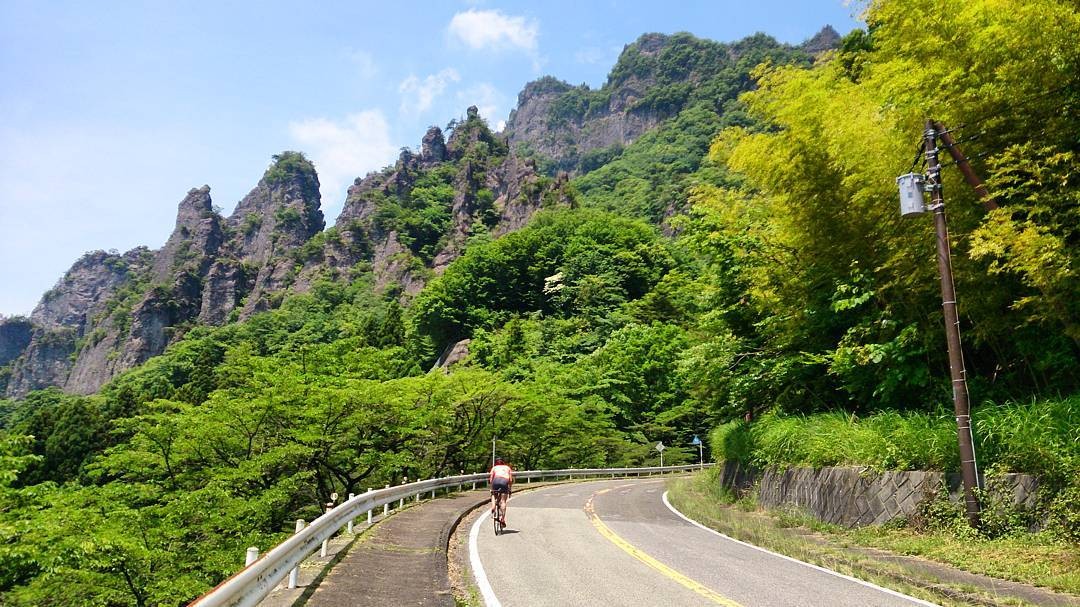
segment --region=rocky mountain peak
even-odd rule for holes
[[[177,227],[183,226],[192,227],[210,215],[214,214],[209,185],[204,185],[200,187],[191,189],[178,205]]]
[[[426,165],[430,165],[442,162],[448,158],[447,149],[442,130],[437,126],[433,126],[428,129],[422,140],[421,147],[421,162]]]
[[[273,212],[284,206],[296,205],[317,210],[320,204],[319,181],[314,165],[300,152],[286,151],[273,156],[273,161],[256,186],[237,206],[229,221],[241,220],[251,213],[260,213]],[[321,213],[316,223],[321,220]]]
[[[503,139],[492,132],[488,124],[480,117],[476,106],[471,106],[467,109],[466,120],[456,123],[447,143],[448,152],[451,159],[459,159],[472,147],[479,142],[483,142],[489,147],[489,151],[501,146]]]
[[[647,33],[640,36],[634,44],[638,52],[650,55],[657,53],[670,43],[671,36],[660,33]],[[631,45],[626,45],[623,50],[624,54]]]
[[[575,88],[573,85],[552,76],[544,76],[537,80],[527,82],[518,96],[517,106],[521,107],[533,99],[547,95],[560,95]]]
[[[815,55],[827,50],[838,48],[842,39],[838,32],[830,25],[825,25],[820,31],[801,45],[801,48],[810,54]]]
[[[237,234],[238,241],[237,251],[242,259],[263,263],[272,255],[274,250],[283,246],[298,246],[324,229],[325,223],[321,208],[318,177],[314,166],[302,153],[287,151],[273,157],[273,162],[254,189],[242,199],[228,220],[229,225]]]
[[[156,253],[153,270],[155,281],[166,282],[179,271],[186,270],[201,274],[205,273],[224,240],[222,219],[213,208],[209,186],[205,185],[199,188],[192,188],[179,204],[176,223],[174,230],[164,247]]]

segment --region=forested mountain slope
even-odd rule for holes
[[[706,103],[709,123],[697,136],[693,153],[679,146],[676,153],[699,159],[708,138],[715,134],[728,102],[751,86],[749,70],[763,60],[806,63],[809,53],[760,35],[729,45],[684,35],[647,34],[625,48],[603,88],[573,87],[550,77],[526,85],[504,133],[492,133],[473,107],[443,130],[433,126],[424,137],[418,154],[405,148],[395,165],[356,180],[333,227],[324,231],[316,170],[299,152],[278,154],[261,180],[226,219],[214,207],[208,186],[194,189],[180,202],[175,230],[162,250],[136,249],[125,254],[94,252],[82,257],[43,298],[30,317],[31,337],[0,330],[0,348],[11,353],[0,361],[0,390],[18,398],[33,390],[53,385],[78,394],[94,393],[110,378],[159,354],[194,325],[222,325],[277,306],[288,292],[306,292],[320,276],[348,282],[366,271],[374,272],[376,288],[409,298],[463,251],[471,237],[497,236],[522,227],[541,206],[572,204],[563,170],[575,175],[602,166],[630,143],[694,102]],[[836,33],[828,27],[806,45],[816,53],[836,43]],[[27,319],[13,319],[0,325],[25,325]]]

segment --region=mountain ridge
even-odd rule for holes
[[[227,217],[215,211],[209,186],[193,187],[179,203],[175,228],[159,250],[138,247],[125,253],[94,251],[81,257],[43,298],[28,318],[0,319],[0,392],[15,398],[51,385],[82,395],[95,392],[112,377],[155,356],[196,324],[221,325],[276,307],[289,292],[306,293],[319,279],[348,280],[372,271],[376,290],[405,303],[465,250],[471,238],[494,238],[520,228],[542,207],[578,204],[570,179],[616,160],[625,148],[693,103],[711,101],[720,114],[722,102],[751,86],[746,64],[764,58],[806,62],[812,52],[758,34],[728,45],[685,34],[645,34],[625,47],[602,88],[576,87],[550,76],[525,84],[503,132],[495,134],[472,106],[445,130],[433,125],[421,139],[419,154],[405,147],[394,164],[356,179],[332,228],[325,227],[316,168],[299,151],[278,153],[260,180]],[[834,47],[840,37],[828,26],[804,44],[818,51]]]

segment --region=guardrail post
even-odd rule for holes
[[[367,512],[367,524],[369,527],[372,523],[372,509],[369,508]],[[367,493],[371,493],[372,489],[371,488],[367,488]]]
[[[347,534],[353,534],[354,519],[350,518],[347,524]],[[353,493],[348,493],[348,500],[351,501],[355,496]]]
[[[288,586],[289,589],[294,589],[298,586],[299,565],[291,570],[289,575]],[[301,518],[296,520],[295,532],[298,533],[304,529],[305,525],[305,521]]]
[[[399,498],[399,509],[400,509],[404,507],[404,497]],[[403,477],[402,485],[404,485],[408,484],[408,481],[407,477]]]
[[[389,502],[388,502],[384,504],[383,516],[385,517],[388,516],[389,508]],[[385,488],[388,489],[390,488],[390,484],[386,484]]]
[[[259,556],[259,551],[257,547],[249,547],[246,552],[245,559],[245,567],[249,566],[257,560]]]
[[[322,541],[320,552],[320,557],[326,557],[328,552],[329,537]],[[334,506],[334,502],[330,501],[325,504],[325,512],[330,512]]]

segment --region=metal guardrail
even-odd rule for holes
[[[319,549],[323,543],[366,512],[370,523],[372,510],[431,492],[448,489],[461,489],[467,484],[488,483],[488,473],[476,473],[426,480],[374,490],[352,497],[313,521],[310,525],[299,529],[296,533],[192,603],[189,607],[254,607],[309,556]],[[529,471],[515,472],[515,480],[540,480],[544,479],[636,476],[696,470],[714,464],[639,468],[575,469]]]

